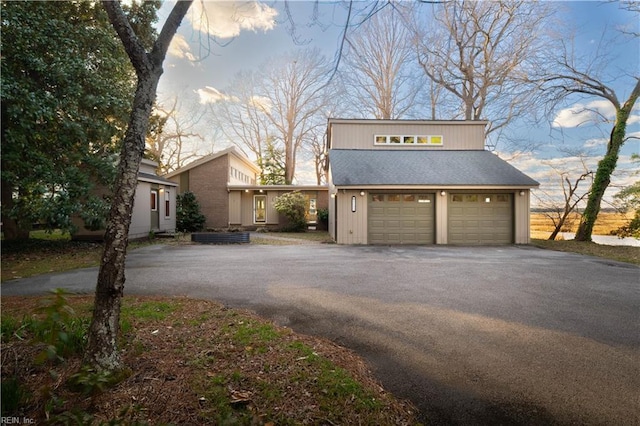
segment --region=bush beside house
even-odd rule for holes
[[[286,216],[289,222],[289,224],[286,231],[301,232],[305,230],[307,224],[306,223],[305,213],[306,209],[306,200],[303,194],[298,191],[288,192],[274,199],[274,207],[277,212]]]

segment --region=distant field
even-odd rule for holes
[[[624,225],[633,217],[633,213],[629,213],[625,214],[613,212],[600,212],[594,228],[593,235],[610,235],[611,231],[615,230]],[[554,229],[553,221],[543,213],[531,212],[531,238],[546,239]],[[581,216],[577,213],[573,213],[565,223],[562,232],[576,232],[579,222]]]

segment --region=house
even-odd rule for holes
[[[307,222],[315,223],[317,210],[328,207],[328,190],[326,186],[272,185],[259,185],[260,169],[233,146],[224,150],[205,156],[166,175],[166,178],[178,184],[178,193],[193,192],[206,219],[205,228],[210,229],[225,229],[231,227],[239,227],[247,229],[255,229],[260,227],[279,228],[286,226],[286,218],[278,213],[273,206],[273,200],[286,192],[301,191],[307,200]]]
[[[372,120],[360,119],[329,119],[327,133],[329,152],[329,228],[331,236],[340,244],[452,244],[473,245],[496,244],[526,244],[530,243],[529,226],[530,190],[539,184],[485,148],[485,128],[487,123],[483,121]]]
[[[156,170],[158,164],[152,160],[142,159],[139,170],[138,179],[129,231],[129,239],[147,238],[152,233],[174,233],[176,226],[176,193],[177,184],[157,175]],[[83,221],[78,217],[73,217],[73,221],[78,230],[71,238],[79,240],[87,240],[102,239],[104,235],[104,230],[90,230],[85,227]],[[104,188],[97,188],[95,192],[105,197],[109,195],[109,191]]]

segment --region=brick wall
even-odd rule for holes
[[[194,193],[200,205],[202,214],[206,217],[205,228],[223,228],[228,226],[228,220],[229,199],[227,190],[228,170],[229,159],[227,154],[223,156],[207,162],[190,170],[189,181],[190,191]]]

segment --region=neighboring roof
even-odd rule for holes
[[[165,175],[165,177],[170,178],[178,175],[186,171],[228,154],[234,155],[241,160],[254,169],[257,173],[261,172],[259,168],[233,146],[232,146],[223,150],[203,157],[188,164]]]
[[[535,187],[540,184],[489,151],[467,150],[436,151],[432,150],[379,150],[330,150],[329,157],[333,185],[338,186],[394,185],[430,185],[447,186],[464,185],[491,186],[495,185],[506,186]]]
[[[177,183],[156,175],[154,174],[139,172],[138,175],[138,180],[146,182],[153,183],[161,184],[171,186],[178,186],[178,184]]]

